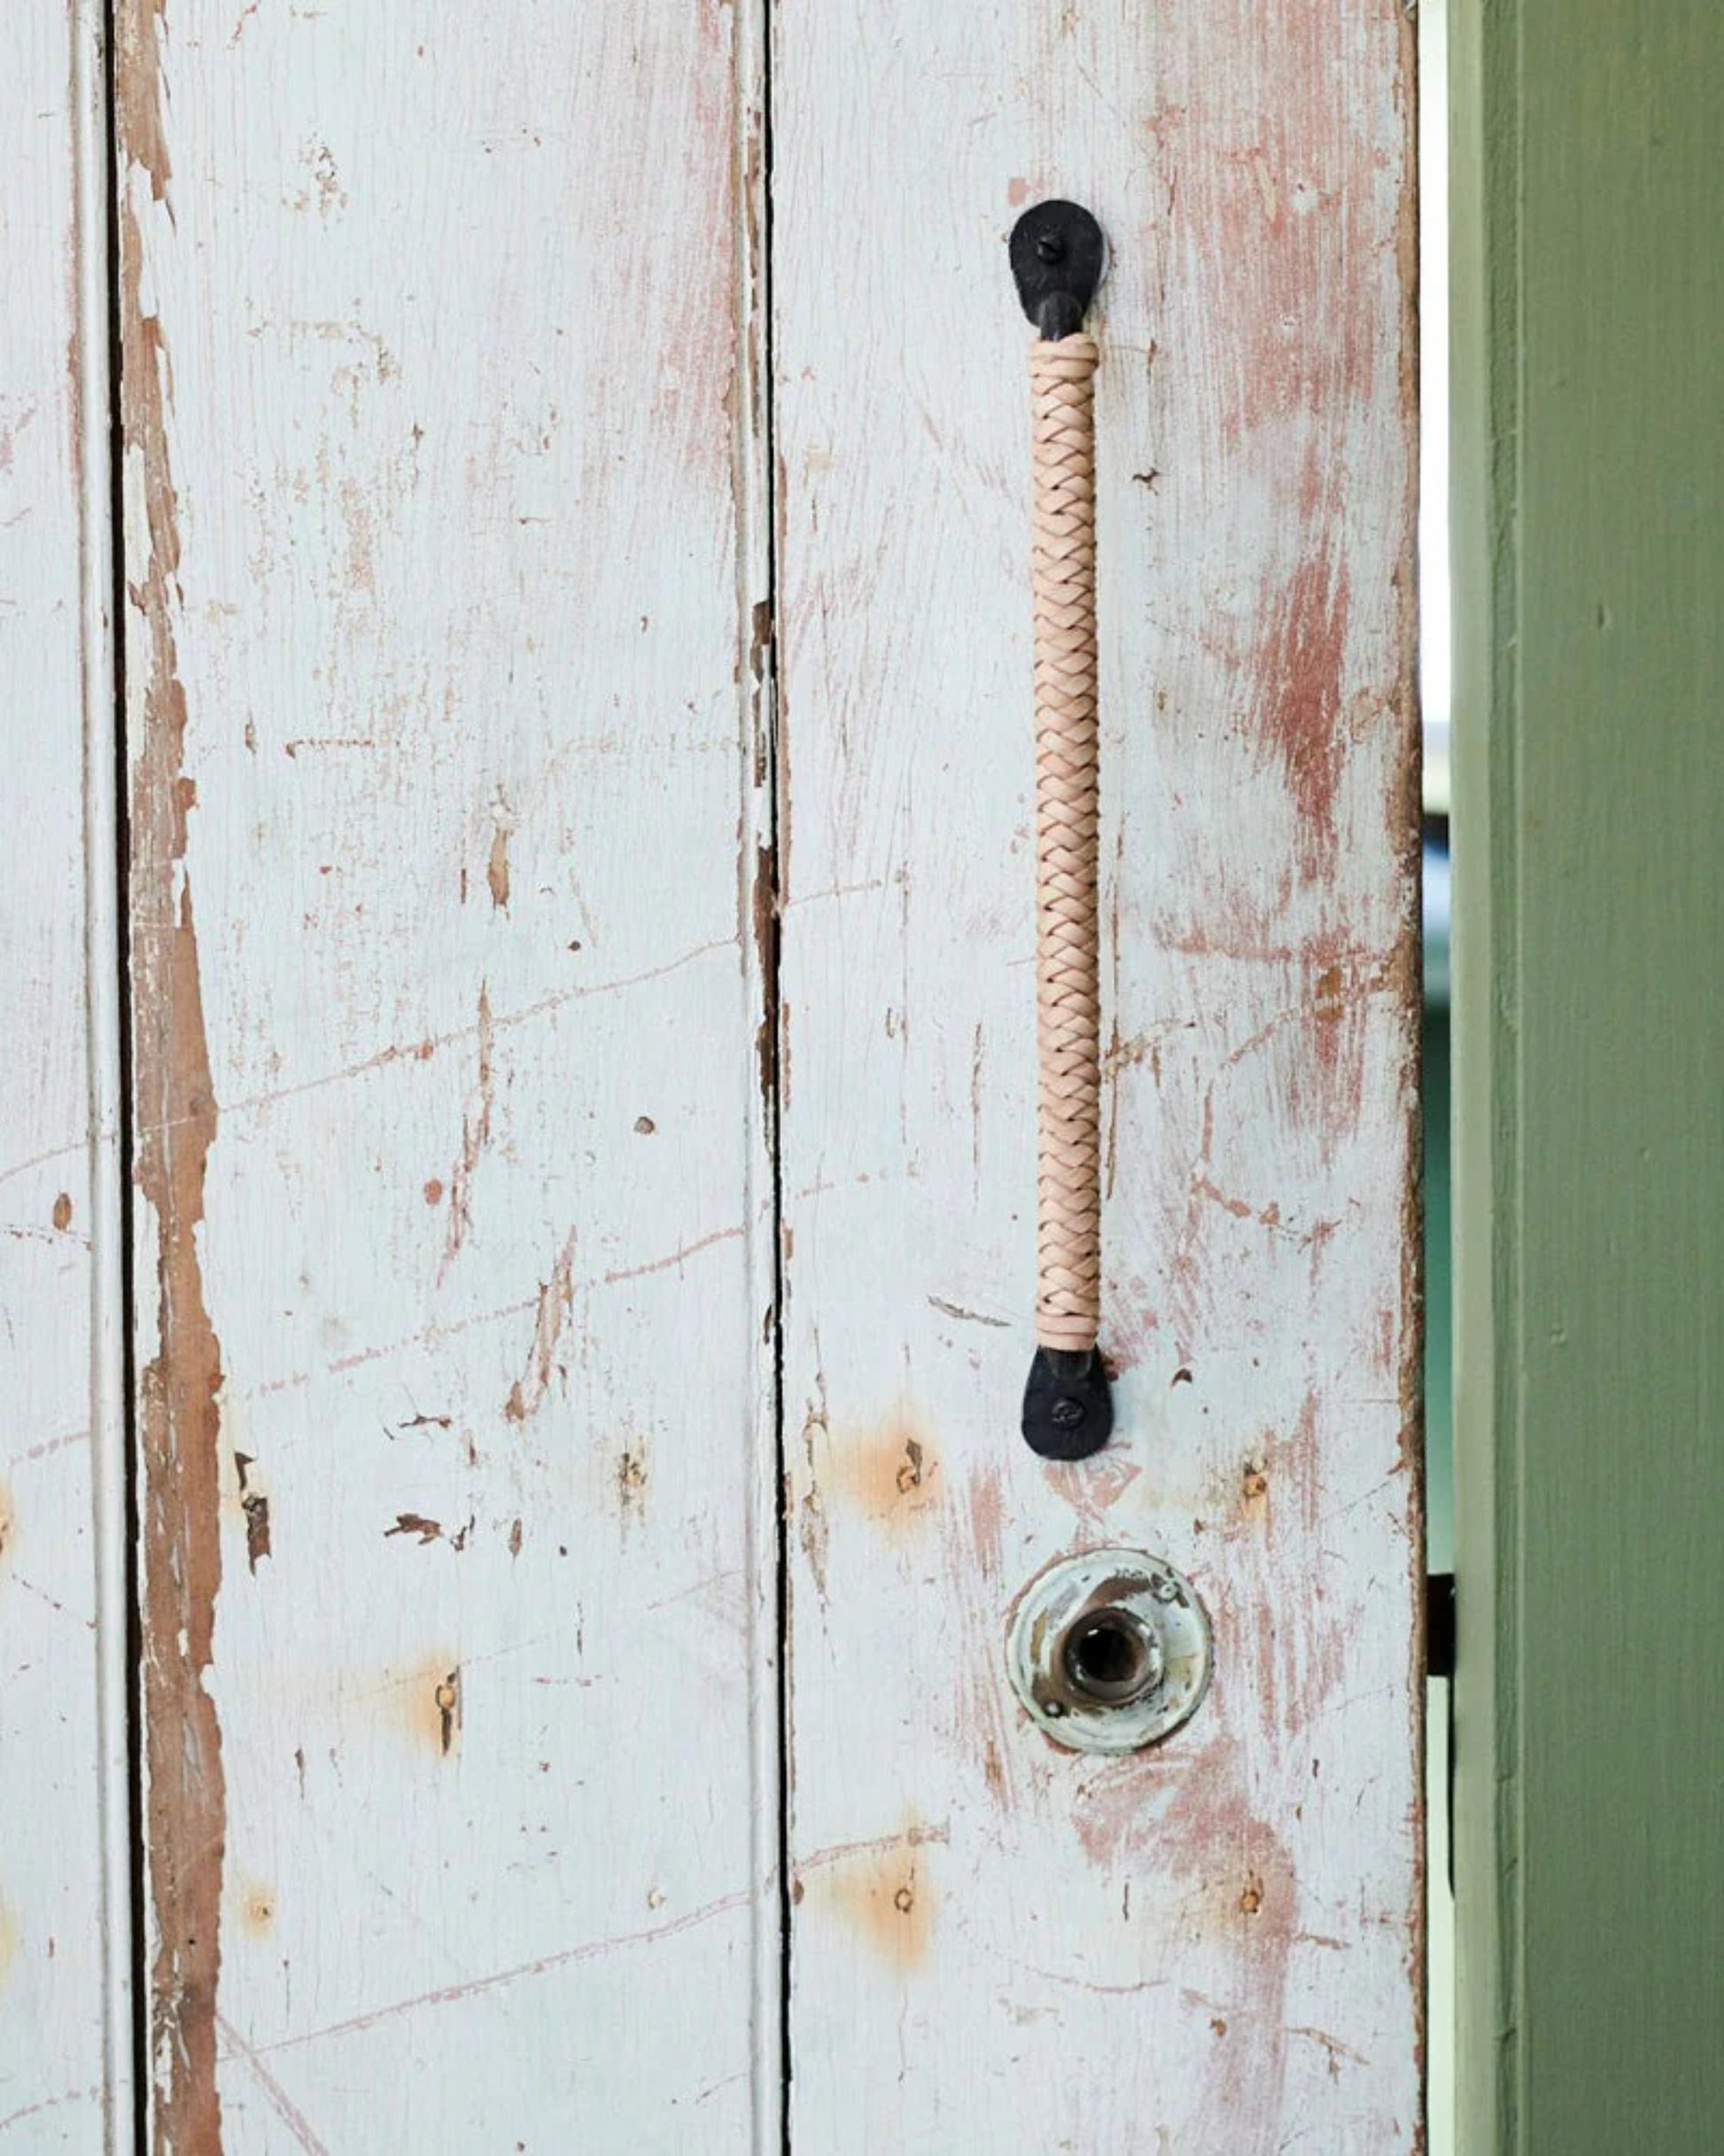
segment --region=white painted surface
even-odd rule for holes
[[[777,27],[775,501],[757,412],[762,9],[338,10],[123,0],[121,203],[133,800],[137,1365],[220,1370],[208,1553],[220,1559],[207,1670],[159,1595],[174,1550],[151,1525],[143,1552],[157,1701],[208,1701],[219,1753],[158,1721],[214,1810],[154,1815],[145,1896],[180,1895],[218,1825],[214,1993],[183,1994],[138,1942],[155,2037],[155,2142],[177,2154],[398,2147],[758,2150],[778,2146],[771,1108],[759,1018],[773,938],[755,933],[777,821],[792,1677],[793,2132],[796,2147],[1375,2152],[1416,2145],[1417,1706],[1409,1683],[1417,1492],[1402,1462],[1414,1380],[1410,1220],[1409,82],[1391,0],[1272,20],[1238,4],[1130,21],[1001,0],[983,30],[912,1]],[[28,871],[14,878],[0,1284],[14,1404],[0,1602],[0,2129],[10,2146],[101,2146],[105,2013],[123,2144],[125,1988],[103,1977],[102,1799],[116,1705],[117,1490],[91,1496],[113,1432],[113,980],[83,965],[109,948],[98,171],[86,24],[81,203],[73,47],[62,9],[3,28],[9,321],[0,471],[0,669]],[[1056,189],[1091,201],[1114,237],[1099,401],[1107,890],[1106,1344],[1122,1365],[1119,1443],[1090,1467],[1044,1470],[1015,1434],[1029,1349],[1034,1170],[1024,342],[999,244],[1018,205]],[[1002,1643],[1013,1597],[1059,1553],[1100,1541],[1163,1552],[1199,1583],[1220,1666],[1200,1717],[1161,1754],[1099,1763],[1056,1753],[1021,1723]],[[764,632],[776,514],[785,709],[773,802]],[[186,2102],[189,2029],[213,2059],[209,2107]]]
[[[112,711],[108,607],[104,144],[94,9],[35,0],[0,19],[0,313],[7,326],[0,370],[0,722],[15,813],[0,961],[8,1016],[0,1058],[0,2129],[9,2149],[91,2151],[121,2144],[129,2103],[127,1974],[121,1498],[116,1481],[117,1263]]]
[[[191,909],[214,1109],[194,1255],[220,1363],[221,1575],[210,1670],[224,1798],[216,2027],[222,2146],[233,2150],[739,2148],[777,2102],[770,1546],[757,1546],[767,1343],[755,1240],[772,1232],[756,1085],[749,565],[760,550],[740,392],[742,66],[726,8],[172,6],[156,26],[140,0],[121,81],[137,346],[160,356],[129,402],[128,577],[144,586],[172,502],[179,556],[165,608],[128,622],[134,755],[161,752],[163,674],[184,689],[183,776],[196,783],[182,860],[152,860],[142,885]],[[175,2037],[211,2008],[152,1977],[158,2137],[207,2113],[174,2088]],[[140,1203],[138,1362],[200,1353],[186,1315],[152,1295],[160,1222]],[[192,1052],[186,987],[163,984],[143,919],[138,993],[179,995],[167,1054]],[[268,1553],[248,1553],[246,1500],[268,1502]],[[178,1853],[155,1825],[151,1910]]]
[[[794,2139],[806,2149],[1370,2156],[1418,2145],[1418,1726],[1413,1631],[1418,1550],[1412,1178],[1417,798],[1411,694],[1410,33],[1397,4],[951,10],[888,0],[858,15],[784,19],[774,62],[777,444],[785,475],[780,617],[785,769],[787,1410],[795,1504],[790,1661]],[[1091,1465],[1043,1469],[1015,1433],[1030,1343],[1034,1179],[1026,328],[1014,308],[1002,242],[1019,206],[1057,192],[1090,204],[1112,237],[1098,399],[1107,1067],[1104,1347],[1120,1362],[1121,1437]],[[1161,1751],[1113,1763],[1060,1752],[1027,1726],[1007,1690],[1000,1647],[1013,1597],[1054,1555],[1105,1541],[1160,1551],[1197,1582],[1216,1623],[1216,1681],[1200,1716]]]

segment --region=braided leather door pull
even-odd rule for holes
[[[1099,1035],[1098,940],[1098,740],[1093,392],[1099,347],[1081,326],[1102,272],[1106,245],[1095,218],[1078,206],[1053,199],[1025,211],[1010,237],[1011,263],[1023,307],[1039,333],[1031,349],[1038,1112],[1037,1350],[1026,1389],[1021,1425],[1026,1440],[1042,1457],[1082,1459],[1106,1444],[1114,1421],[1107,1379],[1097,1345],[1100,1295]]]

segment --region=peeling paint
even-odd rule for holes
[[[460,1724],[462,1698],[461,1692],[461,1673],[458,1667],[450,1669],[438,1682],[433,1691],[433,1702],[439,1719],[440,1751],[447,1756],[454,1745]]]
[[[513,822],[500,808],[497,814],[487,861],[486,881],[493,909],[508,910],[510,898],[510,870],[509,852]]]
[[[245,1521],[248,1568],[254,1576],[259,1561],[271,1553],[270,1506],[268,1495],[250,1486],[248,1471],[255,1463],[252,1456],[235,1451],[234,1459],[239,1486],[240,1504]]]
[[[384,1530],[385,1538],[400,1536],[416,1536],[421,1547],[442,1537],[444,1531],[440,1523],[435,1520],[412,1512],[405,1512],[397,1514],[394,1525]]]
[[[219,1723],[207,1685],[221,1572],[219,1441],[222,1356],[205,1300],[199,1243],[206,1157],[216,1131],[190,881],[184,866],[195,784],[183,768],[187,709],[177,662],[180,541],[166,420],[168,368],[159,321],[142,303],[143,239],[128,192],[119,207],[120,404],[129,500],[141,502],[141,527],[128,518],[127,653],[132,743],[129,879],[133,1061],[141,1237],[154,1233],[159,1336],[138,1380],[141,1638],[148,1892],[157,1944],[149,1981],[153,2139],[158,2152],[215,2152],[222,2136],[214,2057],[226,1799]],[[120,139],[128,168],[147,174],[153,201],[165,201],[170,168],[164,136],[159,31],[166,0],[136,0],[118,12],[115,83]]]

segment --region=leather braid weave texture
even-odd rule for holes
[[[1099,1019],[1098,943],[1098,745],[1093,385],[1099,350],[1090,335],[1079,333],[1031,346],[1033,510],[1034,678],[1037,902],[1038,1177],[1037,1338],[1044,1348],[1083,1350],[1095,1346],[1099,1312]]]

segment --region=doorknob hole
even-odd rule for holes
[[[1068,1679],[1076,1689],[1097,1701],[1115,1702],[1134,1700],[1152,1689],[1161,1675],[1162,1657],[1152,1636],[1129,1611],[1111,1609],[1080,1621],[1068,1638],[1065,1654]]]

